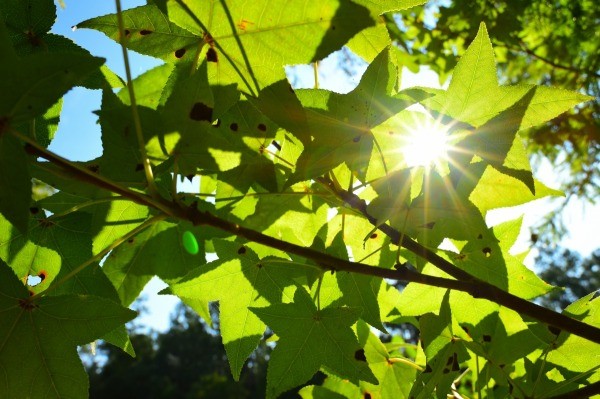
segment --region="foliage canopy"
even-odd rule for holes
[[[483,22],[455,67],[448,90],[413,88],[399,91],[399,70],[404,64],[402,53],[390,44],[389,25],[379,23],[386,14],[424,3],[417,1],[322,0],[316,4],[267,0],[215,2],[156,0],[137,8],[118,12],[81,22],[77,27],[100,30],[126,48],[161,59],[166,63],[132,80],[128,69],[125,85],[96,58],[63,37],[48,33],[56,12],[52,0],[29,2],[13,0],[0,4],[0,51],[2,55],[0,113],[0,366],[0,391],[11,397],[85,397],[88,384],[74,347],[99,338],[134,354],[123,323],[135,316],[127,308],[154,275],[170,284],[164,293],[178,296],[209,322],[208,303],[219,300],[221,333],[232,373],[236,379],[269,325],[277,336],[268,369],[266,395],[270,399],[306,382],[319,369],[328,376],[323,386],[304,387],[302,397],[444,397],[473,389],[482,397],[546,398],[591,393],[600,386],[600,302],[591,292],[558,314],[529,301],[555,290],[523,265],[524,255],[509,252],[520,230],[520,219],[491,227],[484,221],[487,211],[560,194],[534,179],[520,132],[551,120],[590,98],[575,91],[527,84],[499,85],[492,43]],[[62,95],[76,84],[103,92],[101,109],[97,112],[102,130],[103,156],[87,162],[72,162],[48,151],[60,113]],[[344,95],[316,88],[293,90],[286,78],[283,65],[316,62],[346,44],[371,61],[356,90]],[[410,165],[401,149],[430,125],[442,126],[448,146],[445,155],[425,165]],[[386,325],[409,320],[420,329],[420,346],[406,349],[399,339],[384,345],[373,331],[386,332]],[[200,175],[200,194],[178,192],[179,179]],[[31,179],[55,188],[53,196],[33,201]],[[400,292],[390,284],[393,279],[410,283]],[[207,263],[207,253],[216,253],[218,259]]]

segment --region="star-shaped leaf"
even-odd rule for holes
[[[300,3],[291,3],[283,1],[259,0],[253,2],[253,7],[247,7],[243,1],[238,1],[216,2],[207,8],[204,3],[168,1],[162,9],[152,4],[124,11],[126,44],[130,49],[171,62],[191,60],[199,56],[210,62],[209,73],[212,82],[225,85],[232,83],[239,84],[243,91],[257,94],[264,87],[285,77],[283,65],[307,63],[322,59],[345,44],[353,35],[374,23],[366,8],[348,1],[325,0],[316,7],[305,7]],[[116,15],[112,14],[85,21],[76,26],[83,28],[99,29],[116,42],[120,39]],[[201,54],[197,54],[197,48],[202,48]]]
[[[220,321],[221,333],[233,375],[237,380],[246,359],[256,347],[265,330],[265,324],[249,310],[250,306],[263,306],[291,301],[291,294],[286,287],[292,286],[313,270],[292,265],[285,259],[268,257],[261,259],[250,249],[240,244],[226,241],[218,241],[214,243],[219,259],[192,271],[186,277],[163,292],[176,295],[193,308],[206,320],[211,321],[208,305],[210,301],[220,301]]]
[[[0,380],[0,392],[7,397],[82,398],[88,396],[88,379],[77,353],[76,346],[88,343],[115,329],[134,317],[136,313],[111,301],[97,297],[81,295],[52,296],[29,301],[30,296],[27,290],[4,262],[0,260],[0,312],[2,319],[0,326],[0,371],[3,376]]]
[[[304,180],[321,175],[344,162],[354,171],[364,178],[375,140],[370,130],[413,103],[410,99],[393,95],[398,76],[397,67],[390,61],[389,48],[385,48],[368,67],[359,84],[353,91],[345,95],[323,90],[300,90],[296,91],[303,106],[307,109],[306,113],[309,126],[314,140],[307,144],[298,161],[295,174],[288,183]]]
[[[474,150],[477,155],[495,165],[502,165],[518,131],[543,123],[568,110],[578,103],[589,100],[590,97],[578,93],[550,87],[528,85],[510,86],[499,86],[493,49],[485,26],[482,22],[475,38],[459,61],[454,71],[448,90],[424,102],[429,107],[462,122],[468,123],[478,129],[466,139],[465,146]]]
[[[319,311],[304,288],[298,287],[294,296],[294,302],[289,304],[278,304],[262,308],[251,308],[252,312],[273,329],[280,339],[271,355],[267,378],[267,398],[274,398],[286,391],[307,381],[322,367],[332,373],[347,379],[356,384],[360,380],[376,384],[377,380],[363,359],[356,353],[362,351],[356,337],[350,327],[358,320],[360,312],[355,309],[332,305]]]

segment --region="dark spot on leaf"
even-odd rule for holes
[[[231,123],[229,127],[232,131],[238,131],[238,124],[236,123]]]
[[[468,326],[464,325],[460,325],[461,328],[468,334],[469,334],[469,330]]]
[[[532,233],[530,238],[532,243],[536,244],[539,238],[539,235],[535,233]]]
[[[434,228],[435,224],[435,222],[430,222],[422,226],[423,228],[432,229]]]
[[[263,265],[260,263],[259,262],[256,266],[257,268],[261,269]]]
[[[394,135],[394,132],[392,131],[387,132],[390,134],[388,135]]]
[[[130,238],[126,241],[130,244],[134,243],[135,239],[136,238],[131,237],[133,238]]]
[[[131,34],[130,30],[126,29],[124,31],[126,37],[130,36],[130,32]]]
[[[363,397],[363,399],[371,399],[372,397],[370,393],[368,392],[364,392]]]
[[[152,30],[148,30],[144,29],[145,30],[141,30],[140,33],[143,36],[148,35],[154,32],[150,31]]]
[[[425,369],[424,372],[425,373],[429,373],[433,371],[429,364],[427,364]]]
[[[143,164],[141,163],[137,163],[139,164],[136,164],[135,170],[136,172],[140,171],[144,169],[143,166]]]
[[[206,55],[206,58],[208,62],[218,62],[218,55],[215,49],[213,48],[209,48]]]
[[[376,233],[374,233],[369,236],[371,237],[369,238],[374,239],[378,237],[378,234]]]
[[[37,214],[39,212],[39,208],[37,207],[30,207],[29,209],[31,214]]]
[[[332,25],[331,28],[333,30],[337,29],[336,28],[335,25]]]
[[[499,368],[503,369],[505,366],[505,364],[499,364]]]
[[[478,239],[482,239],[483,237],[482,233],[481,235],[480,233],[477,237]]]
[[[443,370],[443,374],[447,374],[451,371],[447,368],[444,368]]]
[[[218,128],[219,127],[221,123],[220,119],[216,119],[213,123],[212,126],[216,128]]]
[[[491,336],[486,334],[487,335],[483,335],[483,338],[482,336],[484,342],[491,342],[492,338]]]
[[[366,362],[367,360],[366,358],[364,349],[360,349],[356,351],[355,352],[354,357],[356,360]]]
[[[455,352],[453,355],[452,371],[459,371],[460,369],[457,358],[457,354]]]
[[[41,281],[44,281],[46,278],[48,274],[45,270],[41,270],[38,275],[39,278],[40,276]]]
[[[90,172],[98,173],[100,168],[101,167],[97,164],[91,164],[86,166],[88,170],[92,171]]]
[[[487,259],[488,258],[491,256],[491,252],[492,252],[491,248],[487,247],[486,247],[482,249],[482,251]]]
[[[241,255],[246,253],[246,247],[242,246],[238,249],[237,253]]]
[[[180,49],[176,50],[174,54],[176,58],[180,59],[185,55],[186,51],[185,47]]]
[[[447,365],[448,365],[452,364],[453,358],[454,357],[449,356],[451,357],[448,357],[446,364]]]
[[[551,333],[557,336],[560,334],[561,331],[562,330],[554,326],[549,325],[548,328]]]
[[[213,108],[210,107],[201,102],[195,103],[190,111],[189,116],[192,120],[199,121],[203,121],[212,122],[212,114]]]
[[[356,143],[360,141],[361,137],[359,134],[358,137],[357,135],[354,139],[353,137],[353,142],[354,142]]]
[[[258,130],[265,132],[267,129],[266,125],[262,123],[261,123],[257,126]]]
[[[265,149],[264,145],[261,145],[259,148],[259,153],[262,154],[263,154]]]

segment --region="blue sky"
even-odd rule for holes
[[[80,161],[92,159],[101,155],[102,151],[99,127],[96,116],[91,112],[100,108],[101,92],[76,87],[66,95],[58,131],[50,149],[69,159]],[[96,55],[106,58],[107,65],[120,76],[125,76],[120,46],[98,32],[85,29],[72,30],[74,25],[89,18],[116,12],[115,1],[84,1],[66,0],[66,8],[57,10],[57,21],[52,31],[67,37]],[[600,246],[599,240],[594,238],[593,227],[589,221],[600,221],[600,206],[575,201],[566,211],[565,220],[570,228],[570,236],[564,239],[563,244],[586,255]],[[163,330],[168,328],[169,313],[178,300],[173,297],[155,295],[164,286],[160,281],[154,280],[145,291],[149,298],[146,304],[150,312],[140,322],[156,329]],[[333,55],[319,65],[320,87],[340,92],[347,92],[356,86],[367,65],[358,65],[356,69],[357,75],[351,79],[336,70],[339,56]],[[525,214],[524,227],[536,224],[551,207],[547,202],[538,201],[529,206],[509,211],[494,211],[488,220],[493,224]],[[298,66],[287,68],[288,75],[296,87],[314,87],[312,66]],[[416,75],[404,70],[402,87],[420,85],[436,87],[438,83],[437,76],[431,71],[423,71]],[[129,51],[132,74],[136,76],[153,67],[162,63],[158,60]],[[550,187],[557,187],[557,180],[550,166],[546,165],[538,172],[538,177]],[[123,9],[130,8],[145,4],[143,0],[122,0]],[[519,244],[519,249],[526,249],[529,244],[528,230],[524,228]],[[530,265],[533,260],[533,255],[530,259]]]

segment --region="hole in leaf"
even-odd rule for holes
[[[271,143],[271,145],[272,145],[279,151],[283,150],[282,149],[281,145],[276,141],[274,139]]]
[[[174,54],[176,58],[180,59],[185,55],[186,51],[185,47],[180,49],[176,50]]]
[[[41,277],[37,276],[30,275],[28,276],[27,277],[27,285],[31,287],[34,287],[41,283],[43,280]]]
[[[486,247],[482,249],[482,251],[486,258],[489,258],[491,256],[491,252],[492,252],[491,248],[487,247]]]
[[[236,123],[231,123],[230,126],[229,126],[232,131],[238,131],[238,124]]]
[[[39,208],[37,207],[30,207],[29,209],[31,214],[37,214],[39,212]]]
[[[246,253],[246,247],[242,246],[238,249],[237,253],[241,255]]]
[[[361,361],[366,362],[367,360],[366,358],[364,349],[360,349],[356,351],[355,352],[354,357],[357,361]]]
[[[259,131],[265,132],[267,129],[266,125],[262,123],[260,123],[257,127]]]
[[[145,30],[141,30],[140,33],[143,36],[149,35],[149,34],[153,33],[153,31],[144,29]]]
[[[190,111],[189,116],[192,120],[199,121],[203,121],[212,122],[212,113],[213,109],[201,102],[195,103]]]
[[[490,335],[485,334],[484,336],[483,334],[483,338],[482,336],[484,342],[491,342],[492,338]]]
[[[215,49],[213,48],[209,48],[206,55],[206,58],[208,62],[218,62],[218,55]]]
[[[216,119],[213,123],[212,126],[216,128],[218,128],[219,127],[221,123],[220,119]]]

